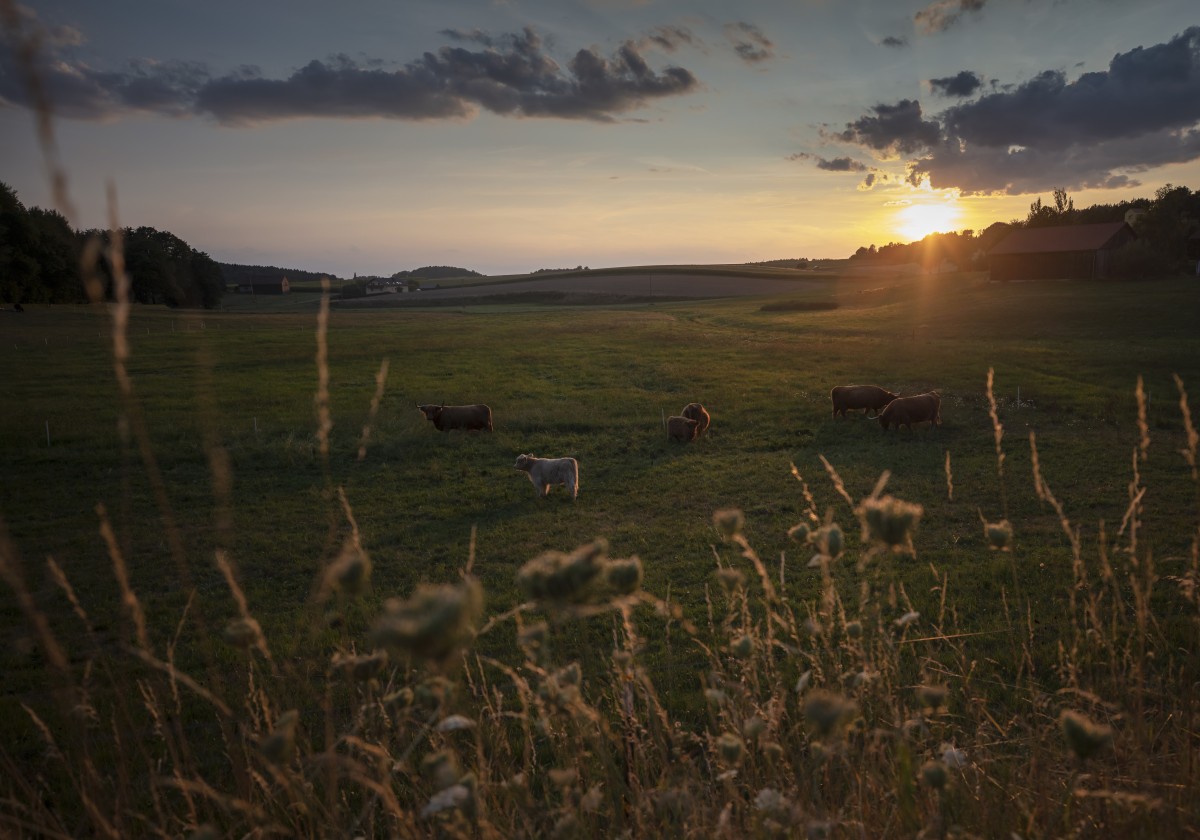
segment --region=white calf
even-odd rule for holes
[[[541,458],[528,454],[521,454],[517,458],[513,468],[526,472],[532,484],[542,497],[547,496],[551,485],[562,484],[573,499],[577,498],[579,486],[578,462],[573,458]]]

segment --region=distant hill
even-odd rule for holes
[[[427,266],[413,270],[397,272],[391,276],[392,279],[411,278],[429,279],[433,280],[464,277],[483,277],[487,275],[464,268],[448,266]]]
[[[331,274],[307,271],[292,268],[224,263],[218,263],[225,283],[229,285],[267,281],[277,281],[282,277],[286,277],[290,283],[305,282],[319,283],[322,278],[328,278],[332,281],[339,281],[343,279]]]

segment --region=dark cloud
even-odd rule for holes
[[[742,60],[748,63],[758,63],[773,57],[775,45],[757,26],[744,22],[725,23],[724,29],[726,36],[733,44],[735,51]]]
[[[624,43],[609,57],[593,49],[580,49],[562,67],[545,49],[539,35],[529,28],[518,34],[492,36],[479,31],[445,30],[445,36],[456,42],[481,45],[480,49],[449,45],[396,69],[378,61],[357,61],[345,55],[310,62],[286,78],[270,79],[244,69],[216,78],[201,64],[139,62],[119,72],[94,72],[60,48],[43,52],[38,72],[53,108],[60,115],[97,120],[131,111],[144,111],[177,116],[207,114],[226,124],[245,124],[291,118],[383,118],[417,120],[467,117],[482,109],[511,117],[546,117],[608,121],[657,99],[687,94],[699,86],[696,77],[685,68],[669,66],[658,72],[650,67],[633,41]],[[29,105],[13,48],[0,50],[0,100]],[[659,35],[679,38],[680,31]]]
[[[906,38],[897,36],[886,36],[881,42],[882,45],[894,48],[904,48],[908,46],[908,41]]]
[[[936,189],[956,187],[968,193],[1029,193],[1061,186],[1072,189],[1107,188],[1137,184],[1136,175],[1156,166],[1200,160],[1200,26],[1190,28],[1168,42],[1116,54],[1105,71],[1086,73],[1071,82],[1061,70],[1047,70],[1018,85],[998,88],[974,101],[953,106],[929,121],[923,118],[919,104],[908,99],[893,105],[878,105],[833,138],[878,151],[920,155],[909,164],[908,178],[914,185],[926,179]],[[947,93],[959,77],[930,81],[936,90],[941,81]]]
[[[908,180],[915,185],[927,177],[934,189],[957,187],[965,193],[997,193],[1020,194],[1041,192],[1058,187],[1074,190],[1112,188],[1138,185],[1137,175],[1158,166],[1200,159],[1200,129],[1161,132],[1137,138],[1125,138],[1087,145],[1078,144],[1064,149],[944,145],[909,164]]]
[[[816,160],[816,168],[826,171],[837,172],[864,172],[870,169],[867,165],[849,157],[841,157],[828,159],[803,152],[790,154],[787,159],[796,161],[805,160]]]
[[[670,25],[657,26],[644,36],[640,43],[647,46],[655,46],[668,52],[672,52],[685,45],[693,45],[697,40],[690,30],[685,27]]]
[[[918,31],[924,34],[934,34],[943,32],[957,24],[966,12],[981,12],[988,0],[935,0],[931,3],[917,12],[914,17],[914,22]]]
[[[451,40],[459,42],[465,42],[478,43],[488,47],[496,45],[493,37],[484,31],[477,28],[469,30],[453,29],[442,29],[439,34]]]
[[[890,154],[910,154],[938,143],[941,136],[941,128],[936,121],[924,120],[920,103],[915,100],[902,100],[894,105],[878,104],[872,108],[873,113],[848,124],[845,131],[832,135],[838,140],[853,143]]]
[[[819,158],[816,165],[818,169],[834,172],[863,172],[867,171],[869,167],[865,164],[849,157],[839,157],[831,159]]]
[[[968,97],[976,93],[983,84],[983,78],[974,72],[964,70],[953,76],[929,79],[930,86],[934,93],[949,97]]]

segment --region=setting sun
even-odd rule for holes
[[[942,203],[934,204],[912,204],[901,209],[896,213],[894,229],[910,240],[919,240],[933,232],[947,232],[955,230],[962,216],[960,208],[956,204]]]

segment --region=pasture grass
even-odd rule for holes
[[[0,416],[0,515],[3,519],[3,782],[0,825],[21,834],[289,833],[549,835],[778,834],[1169,835],[1197,822],[1194,744],[1198,484],[1186,458],[1196,447],[1175,379],[1200,389],[1200,307],[1193,282],[992,284],[955,275],[830,283],[837,311],[764,310],[761,298],[612,308],[484,307],[457,312],[333,311],[326,337],[332,430],[327,458],[316,433],[316,312],[187,314],[140,307],[130,319],[132,402],[114,388],[108,312],[84,307],[6,312],[0,349],[8,407]],[[465,569],[486,595],[473,642],[456,623],[437,630],[449,652],[396,643],[386,666],[359,663],[364,679],[347,678],[332,657],[371,653],[388,598],[413,599],[422,583],[462,587]],[[599,539],[607,551],[576,554],[580,567],[637,556],[642,577],[635,593],[588,592],[562,603],[531,596],[516,581],[530,559]],[[885,434],[873,420],[830,418],[829,387],[854,382],[942,395],[943,427]],[[883,493],[923,506],[910,551],[888,551],[861,530],[855,508],[888,473]],[[521,452],[580,460],[581,496],[539,499],[512,461]],[[495,433],[436,433],[414,405],[483,401],[494,409]],[[661,419],[696,400],[714,416],[710,435],[686,447],[667,441]],[[796,523],[840,525],[846,553],[837,561],[787,534]],[[366,588],[328,590],[330,570],[370,557]],[[251,616],[271,657],[233,645],[226,631]],[[390,370],[363,461],[356,458],[382,360]],[[983,522],[1012,522],[1011,551],[991,549]],[[457,616],[452,588],[409,606]],[[745,524],[721,534],[713,511],[738,508]],[[918,700],[920,686],[946,687],[945,704]],[[1081,711],[1112,730],[1064,721],[1062,711]],[[436,728],[456,714],[471,719],[468,729]]]

